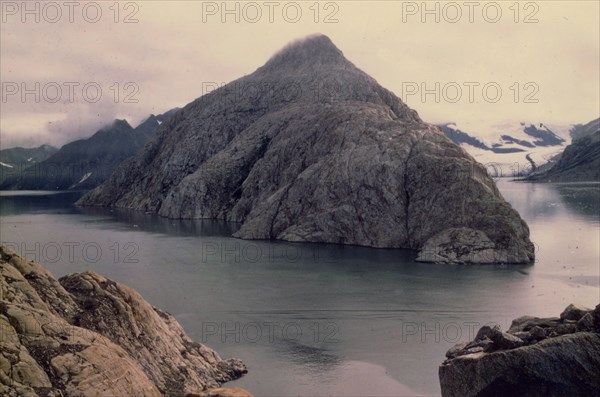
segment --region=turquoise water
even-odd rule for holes
[[[526,314],[545,316],[556,315],[571,302],[594,307],[600,300],[600,184],[530,184],[499,180],[499,189],[529,224],[538,257],[534,265],[444,265],[416,263],[415,252],[329,245],[239,240],[228,237],[238,225],[212,221],[175,221],[135,212],[75,208],[71,205],[82,193],[1,192],[0,197],[0,240],[29,258],[41,261],[57,276],[90,269],[135,288],[153,304],[174,314],[192,338],[212,346],[224,357],[237,357],[245,360],[250,372],[242,379],[228,384],[242,386],[256,395],[348,395],[440,395],[437,372],[446,350],[456,343],[470,339],[480,326],[493,321],[506,328],[513,318]]]

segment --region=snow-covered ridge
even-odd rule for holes
[[[543,123],[529,123],[520,121],[488,126],[479,126],[477,130],[471,125],[463,125],[453,122],[438,125],[446,135],[481,163],[488,166],[488,171],[494,176],[510,176],[527,174],[536,168],[550,161],[557,155],[561,153],[570,141],[570,131],[574,125],[547,125]]]

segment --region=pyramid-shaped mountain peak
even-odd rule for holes
[[[341,65],[345,66],[352,65],[344,56],[344,55],[327,36],[320,34],[307,37],[290,43],[278,52],[265,64],[265,68],[270,69],[288,66],[317,65]]]
[[[101,128],[101,131],[118,130],[127,130],[127,131],[132,129],[131,125],[124,119],[114,119],[113,122]]]

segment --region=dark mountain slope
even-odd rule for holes
[[[29,148],[17,147],[0,150],[0,186],[5,179],[13,177],[21,172],[25,169],[35,164],[45,160],[58,151],[58,149],[52,146],[44,144],[36,148]]]
[[[29,148],[17,147],[0,150],[0,162],[10,165],[29,164],[37,163],[46,159],[59,150],[52,146],[44,144],[36,148]]]
[[[89,189],[95,187],[108,178],[117,165],[140,150],[150,139],[159,125],[170,117],[171,111],[159,116],[151,115],[134,129],[124,120],[115,120],[112,124],[101,129],[89,138],[77,140],[64,145],[61,149],[42,162],[23,169],[19,172],[7,177],[0,186],[3,189],[63,190],[68,189]]]
[[[597,119],[585,125],[576,127],[572,132],[573,142],[565,148],[564,152],[557,159],[551,168],[530,176],[529,180],[535,181],[552,182],[570,182],[593,181],[600,181],[600,119]]]

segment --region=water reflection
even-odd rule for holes
[[[11,215],[39,213],[79,213],[78,209],[72,205],[86,192],[84,191],[0,191],[0,213],[3,217]]]
[[[181,220],[168,219],[157,215],[143,212],[117,208],[111,209],[96,207],[83,207],[78,209],[82,214],[89,215],[93,217],[103,217],[108,222],[120,222],[148,232],[165,234],[175,236],[185,237],[194,236],[230,236],[239,229],[239,224],[235,223],[218,220],[187,219]],[[102,218],[90,222],[102,223]]]
[[[585,218],[594,217],[597,219],[600,217],[600,184],[551,184],[549,187],[557,192],[561,198],[567,209]]]
[[[310,346],[291,339],[284,339],[285,343],[279,345],[278,349],[282,355],[289,357],[298,365],[304,365],[309,367],[312,371],[321,372],[331,371],[343,361],[337,355],[321,347]]]
[[[526,221],[542,218],[547,220],[561,215],[566,211],[572,214],[588,220],[600,218],[600,183],[565,183],[561,184],[543,183],[514,182],[506,179],[499,179],[495,181],[506,200],[510,202]]]

